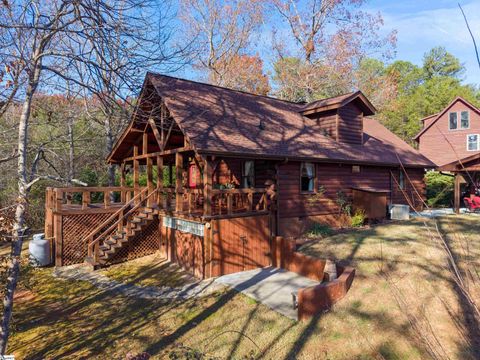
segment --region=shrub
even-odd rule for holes
[[[319,223],[315,223],[311,228],[311,229],[304,234],[308,238],[314,238],[330,236],[333,232],[333,231],[329,225]]]
[[[441,174],[441,173],[435,171],[431,171],[426,173],[425,179],[426,185],[427,205],[434,207],[448,207],[452,206],[453,202],[454,188],[454,178],[450,176]]]
[[[359,227],[364,225],[365,221],[365,213],[363,209],[357,209],[354,214],[351,218],[351,226],[354,227]]]

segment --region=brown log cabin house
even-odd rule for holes
[[[424,128],[413,138],[417,141],[419,151],[436,165],[436,169],[441,172],[450,173],[455,176],[454,197],[454,208],[458,214],[462,200],[462,195],[468,195],[480,187],[480,110],[461,97],[457,97],[439,113],[431,115],[421,120]],[[463,184],[464,191],[460,190]]]
[[[277,235],[286,237],[297,236],[315,222],[324,222],[334,225],[340,213],[337,201],[340,192],[373,218],[386,217],[388,204],[408,204],[416,208],[421,208],[425,190],[423,180],[425,169],[434,166],[430,161],[369,116],[374,115],[375,109],[361,91],[308,103],[296,103],[152,73],[147,73],[132,121],[117,142],[107,161],[119,165],[122,174],[120,186],[107,188],[65,188],[47,189],[46,235],[55,238],[55,265],[67,265],[86,261],[98,266],[144,255],[159,250],[168,257],[199,277],[210,277],[265,266],[272,264],[272,238]],[[126,173],[133,174],[133,187],[126,187]],[[139,186],[140,172],[146,173],[146,187]]]

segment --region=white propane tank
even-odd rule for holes
[[[29,244],[29,255],[30,263],[35,266],[46,266],[51,263],[50,254],[50,241],[45,239],[43,233],[39,234],[34,234],[32,239]]]

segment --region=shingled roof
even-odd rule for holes
[[[151,83],[165,103],[170,113],[189,140],[194,149],[199,153],[247,156],[269,158],[308,159],[319,161],[399,165],[399,158],[405,166],[426,167],[434,167],[430,161],[375,120],[370,118],[364,118],[364,145],[354,145],[339,143],[321,133],[315,121],[301,114],[309,105],[290,102],[266,96],[262,96],[148,72],[146,81]],[[340,99],[329,99],[330,103],[341,102],[357,92],[345,95]]]

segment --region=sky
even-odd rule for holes
[[[421,66],[424,54],[432,48],[438,46],[443,46],[451,53],[457,57],[466,68],[463,78],[464,83],[480,85],[480,68],[477,62],[472,41],[458,5],[459,1],[464,9],[478,45],[480,48],[480,0],[366,0],[361,10],[373,13],[380,12],[384,20],[382,31],[385,35],[397,29],[397,40],[396,57],[390,60],[405,60]],[[274,55],[271,50],[272,34],[271,28],[263,27],[257,34],[257,45],[254,52],[260,54],[264,61],[264,67],[267,72],[272,73],[271,66],[275,59]],[[291,39],[290,28],[276,15],[270,12],[269,19],[276,26],[278,38]],[[187,68],[179,72],[179,76],[203,81],[192,68]]]
[[[465,66],[464,83],[480,84],[480,69],[477,63],[473,44],[456,1],[438,0],[431,1],[423,0],[405,0],[401,1],[383,0],[370,0],[364,9],[373,12],[381,11],[384,19],[384,31],[388,32],[394,29],[398,31],[396,59],[407,60],[421,66],[423,54],[434,46],[443,46],[450,52],[460,59]],[[477,45],[480,46],[480,0],[474,1],[460,1],[477,41]]]

